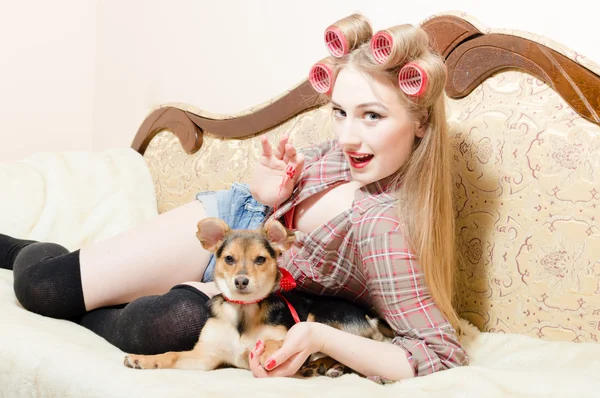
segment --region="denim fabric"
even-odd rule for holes
[[[261,204],[254,199],[251,194],[247,184],[234,183],[229,190],[212,191],[202,192],[197,194],[196,199],[202,202],[205,207],[207,217],[217,217],[223,220],[233,229],[256,229],[264,220],[270,208]],[[215,264],[215,258],[212,254],[202,279],[202,282],[209,282],[213,281],[213,275]]]

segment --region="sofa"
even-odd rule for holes
[[[11,271],[0,270],[0,388],[1,397],[40,396],[106,397],[227,396],[252,394],[264,397],[299,396],[365,396],[590,397],[599,395],[600,377],[600,214],[600,66],[554,41],[530,33],[489,28],[465,13],[435,14],[421,23],[447,64],[446,102],[452,141],[455,210],[459,259],[456,306],[462,319],[461,341],[469,356],[471,365],[382,386],[352,373],[333,380],[325,377],[311,378],[256,379],[246,370],[222,369],[210,372],[175,370],[134,370],[122,366],[124,353],[91,332],[68,321],[47,318],[25,311],[13,296]],[[273,144],[285,132],[299,148],[331,137],[327,102],[305,81],[266,103],[234,115],[215,115],[186,104],[168,103],[150,112],[133,138],[132,147],[92,154],[78,153],[37,154],[22,161],[0,166],[0,182],[9,194],[4,196],[0,217],[1,231],[26,238],[55,241],[73,250],[191,201],[197,191],[227,188],[234,182],[247,182],[260,153],[260,136],[265,133]],[[62,191],[64,186],[71,186],[68,197]]]

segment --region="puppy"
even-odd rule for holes
[[[380,341],[389,341],[393,336],[391,329],[381,320],[371,316],[361,308],[345,300],[331,297],[319,297],[295,291],[282,292],[282,275],[289,276],[288,272],[277,267],[277,260],[280,254],[291,247],[295,240],[295,234],[277,221],[272,221],[256,230],[231,230],[225,222],[217,218],[207,218],[198,223],[197,237],[205,249],[215,254],[216,260],[214,279],[222,294],[213,297],[208,303],[209,317],[202,330],[197,343],[190,352],[169,352],[157,355],[127,355],[124,360],[125,366],[138,369],[170,368],[208,370],[231,366],[249,370],[248,355],[254,348],[258,340],[264,340],[266,349],[260,360],[262,366],[272,353],[279,349],[288,330],[298,321],[320,322],[347,332]],[[330,358],[320,358],[314,357],[308,360],[299,372],[301,376],[311,376],[322,373],[335,378],[348,370]]]

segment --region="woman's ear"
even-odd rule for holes
[[[422,117],[414,123],[414,130],[415,136],[419,138],[423,138],[426,132],[427,120],[427,115],[422,115]]]
[[[425,134],[425,128],[423,124],[419,124],[415,130],[415,135],[419,138],[423,138]]]

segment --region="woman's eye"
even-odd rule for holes
[[[341,109],[337,108],[334,108],[333,111],[333,115],[337,118],[342,118],[346,116],[346,112]]]
[[[224,258],[225,262],[229,265],[231,265],[235,264],[235,258],[233,256],[229,255],[228,255]]]
[[[263,256],[258,256],[255,260],[255,264],[260,265],[264,264],[266,260],[267,259]]]
[[[381,115],[377,114],[379,113],[372,112],[368,112],[364,114],[367,121],[376,121],[381,119]]]

